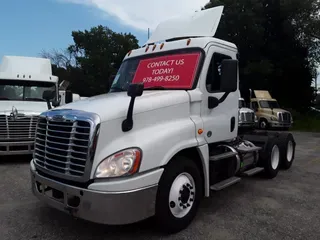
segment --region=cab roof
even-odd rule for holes
[[[51,60],[44,58],[30,57],[20,56],[4,56],[0,65],[0,79],[13,80],[22,80],[39,81],[54,82],[59,81],[57,77],[52,75],[52,71]]]

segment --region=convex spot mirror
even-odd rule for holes
[[[235,92],[237,89],[237,83],[238,77],[237,79],[238,73],[238,61],[236,60],[230,59],[226,59],[222,61],[221,66],[221,91],[224,92],[230,93],[231,92]]]

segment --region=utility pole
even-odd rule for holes
[[[150,28],[148,28],[148,40],[150,36]]]

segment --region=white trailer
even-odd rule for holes
[[[234,44],[214,37],[224,7],[217,7],[212,9],[194,13],[190,16],[166,21],[159,25],[145,46],[129,52],[125,57],[108,94],[104,94],[73,103],[42,113],[37,126],[35,153],[30,164],[32,191],[40,199],[52,207],[70,214],[75,217],[103,224],[128,224],[154,216],[158,223],[156,226],[167,232],[177,232],[187,227],[195,217],[202,198],[210,196],[211,191],[218,191],[239,182],[245,177],[260,173],[269,178],[276,177],[280,168],[289,169],[294,159],[295,143],[292,133],[280,133],[253,132],[245,135],[238,135],[238,103],[240,95],[239,90],[237,48]]]
[[[51,63],[49,59],[17,56],[4,56],[0,66],[0,155],[7,155],[30,154],[33,152],[36,127],[38,116],[53,106],[60,106],[60,98],[58,90],[58,77],[52,74]],[[50,90],[51,96],[48,103],[43,98],[43,93]]]

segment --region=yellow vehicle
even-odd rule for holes
[[[292,126],[293,122],[292,116],[290,112],[281,108],[279,104],[276,99],[272,98],[269,92],[264,90],[253,90],[254,96],[253,98],[252,94],[252,90],[250,90],[250,95],[251,107],[255,112],[258,119],[258,128],[262,129],[277,128],[281,128],[287,130]]]

